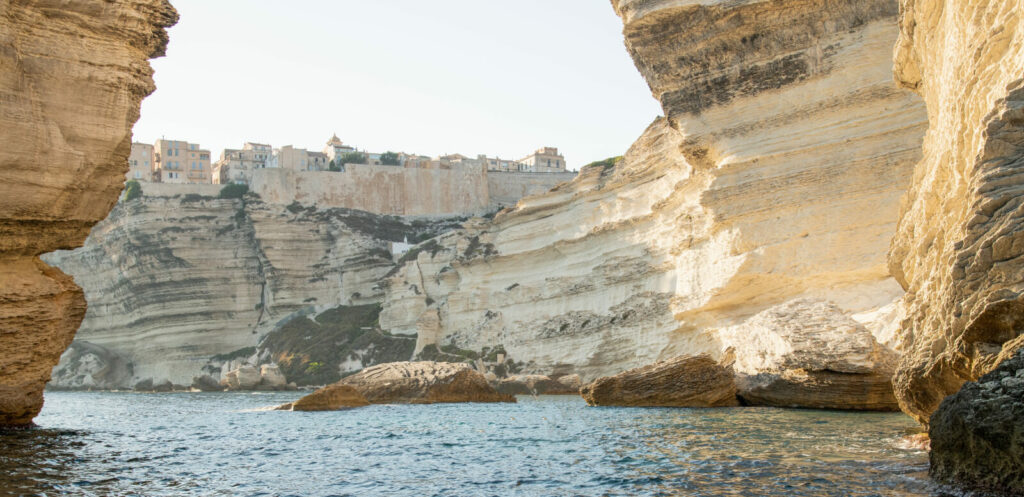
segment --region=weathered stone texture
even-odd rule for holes
[[[372,366],[342,380],[336,384],[351,386],[361,393],[371,404],[422,404],[479,402],[483,403],[504,402],[516,402],[513,396],[499,393],[488,383],[484,375],[472,369],[469,365],[461,363],[413,362],[400,362]]]
[[[343,209],[318,209],[265,203],[250,195],[244,200],[228,200],[195,194],[166,197],[147,194],[143,198],[118,204],[107,219],[97,225],[82,249],[46,255],[46,261],[72,274],[83,287],[90,305],[78,337],[117,352],[135,362],[135,381],[146,378],[186,385],[201,374],[229,372],[202,371],[211,357],[257,346],[262,338],[298,315],[313,317],[331,307],[375,304],[383,299],[382,279],[394,266],[388,243],[426,235],[456,222],[419,223],[417,228],[402,219]]]
[[[582,387],[580,394],[590,406],[665,407],[723,407],[738,406],[737,389],[731,367],[719,364],[707,355],[693,357],[682,356],[650,365],[626,371],[613,376],[600,378]]]
[[[960,391],[944,400],[930,419],[931,461],[930,475],[943,482],[990,495],[1024,496],[1024,352],[1019,352],[992,372],[980,378],[977,382],[967,383]]]
[[[907,188],[927,123],[924,104],[892,83],[892,48],[897,36],[897,3],[891,0],[833,2],[673,1],[614,2],[623,19],[627,47],[668,117],[656,119],[616,166],[587,168],[576,180],[545,194],[524,199],[513,209],[440,239],[392,278],[380,321],[387,330],[419,334],[420,347],[436,343],[471,350],[502,345],[526,374],[577,373],[586,381],[676,356],[708,354],[717,360],[729,346],[721,337],[772,331],[750,319],[770,309],[807,299],[829,302],[845,320],[855,323],[883,347],[899,349],[895,331],[903,291],[889,273],[886,255],[898,215],[900,198]]]
[[[0,144],[0,278],[0,425],[27,425],[42,407],[42,389],[85,314],[85,300],[72,279],[36,259],[45,252],[80,246],[95,223],[106,217],[122,188],[131,143],[131,127],[138,118],[141,100],[155,89],[148,59],[163,54],[167,41],[165,28],[175,23],[178,15],[166,0],[57,1],[53,0],[0,0]]]
[[[896,81],[920,94],[927,106],[930,125],[924,144],[924,157],[917,165],[892,246],[889,266],[906,291],[907,315],[902,327],[907,347],[896,376],[896,391],[902,408],[924,424],[946,396],[988,371],[1005,344],[1019,336],[1024,328],[1024,135],[1024,10],[1019,0],[901,0],[900,36],[895,53]]]

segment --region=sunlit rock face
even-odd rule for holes
[[[435,234],[431,229],[447,229],[445,222],[417,223],[418,229],[397,218],[344,209],[320,209],[265,203],[250,194],[243,200],[194,195],[148,196],[118,204],[107,219],[96,226],[83,248],[46,255],[46,261],[73,275],[85,290],[90,306],[77,337],[131,360],[134,376],[107,387],[126,388],[143,379],[188,386],[214,356],[223,356],[257,346],[261,338],[294,317],[315,315],[331,307],[379,303],[384,295],[379,283],[394,266],[389,243]],[[63,361],[61,379],[85,376],[89,373]],[[60,381],[58,387],[75,388],[80,385]]]
[[[165,28],[174,24],[178,15],[166,0],[35,0],[0,0],[0,201],[0,351],[0,425],[27,425],[42,407],[42,391],[53,367],[72,339],[87,307],[82,293],[71,278],[41,262],[37,256],[47,252],[81,245],[94,224],[106,217],[122,189],[131,142],[131,127],[138,118],[141,100],[155,89],[148,59],[163,54],[167,41]]]
[[[994,366],[990,359],[1000,354],[1004,344],[1019,335],[1024,323],[1024,195],[1024,13],[1018,0],[901,1],[900,36],[895,53],[895,72],[898,83],[921,94],[927,106],[930,125],[924,144],[924,158],[917,166],[892,247],[890,262],[893,273],[907,290],[907,317],[902,326],[908,346],[897,375],[896,389],[902,408],[924,423],[945,397],[956,392],[966,380],[975,380]]]
[[[898,33],[896,1],[688,2],[682,1],[612,2],[624,21],[626,45],[667,114],[653,123],[615,167],[585,169],[575,181],[546,194],[525,199],[514,210],[440,239],[391,279],[381,319],[384,328],[419,334],[420,346],[438,342],[469,349],[500,345],[530,373],[579,373],[585,381],[675,356],[709,354],[715,358],[750,334],[764,332],[753,316],[806,298],[835,309],[837,321],[849,320],[887,348],[900,348],[894,333],[903,291],[888,271],[886,254],[897,219],[900,198],[908,186],[926,126],[926,113],[920,99],[893,84],[891,54]],[[835,334],[834,340],[854,339],[856,347],[835,344],[835,350],[864,351],[860,334]]]

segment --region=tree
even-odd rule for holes
[[[340,165],[351,164],[367,164],[367,157],[365,154],[358,152],[349,152],[341,156],[340,161]]]
[[[126,183],[125,198],[126,202],[134,200],[143,196],[143,191],[141,185],[137,180],[131,180]]]
[[[248,186],[244,184],[228,184],[222,188],[219,194],[219,198],[224,199],[242,199],[249,190]]]
[[[380,156],[380,161],[382,165],[396,166],[400,165],[399,154],[389,151]]]
[[[335,160],[331,160],[329,164],[329,170],[333,172],[340,172],[341,170],[341,166],[337,164]]]

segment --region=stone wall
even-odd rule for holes
[[[561,173],[531,173],[499,172],[489,171],[487,177],[489,194],[492,207],[508,207],[513,206],[522,199],[528,196],[544,193],[559,184],[571,181],[576,177],[576,173],[571,172]]]

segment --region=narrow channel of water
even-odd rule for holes
[[[373,495],[402,496],[606,495],[765,496],[932,496],[940,494],[927,480],[927,454],[899,448],[898,438],[916,425],[905,415],[755,408],[703,410],[673,409],[590,408],[577,397],[520,397],[519,404],[408,406],[375,406],[344,412],[316,413],[271,412],[254,410],[296,399],[296,393],[238,394],[54,393],[48,393],[45,410],[37,419],[40,429],[0,434],[0,495],[286,496]]]

